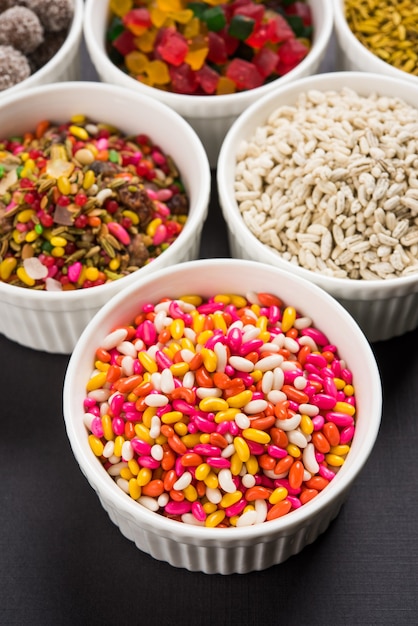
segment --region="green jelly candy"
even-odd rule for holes
[[[230,25],[228,30],[228,34],[233,37],[242,41],[245,41],[252,33],[254,28],[255,20],[246,16],[240,15],[235,15],[231,20]]]
[[[206,23],[209,31],[216,32],[220,31],[225,26],[226,22],[226,18],[223,10],[221,6],[216,6],[205,10],[202,15],[201,20]]]

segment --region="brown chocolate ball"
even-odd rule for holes
[[[0,91],[3,91],[19,83],[30,76],[31,72],[30,66],[28,60],[22,53],[11,46],[0,45]]]
[[[29,54],[35,50],[42,42],[44,38],[44,31],[39,19],[35,13],[26,7],[20,6],[14,6],[0,14],[0,45],[12,46],[24,54]]]
[[[38,17],[45,30],[48,31],[57,32],[69,28],[74,12],[74,4],[73,0],[21,0],[21,3],[34,12]]]

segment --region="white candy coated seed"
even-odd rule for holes
[[[228,357],[227,353],[226,346],[220,342],[217,342],[214,347],[214,351],[217,358],[217,362],[216,371],[219,372],[223,372],[227,363]]]
[[[124,376],[132,376],[134,373],[134,358],[136,357],[128,356],[124,356],[121,362],[122,372]]]
[[[147,496],[141,495],[138,500],[139,503],[149,510],[156,512],[160,509],[159,505],[156,499],[151,497],[152,496]]]
[[[134,451],[131,444],[130,440],[128,440],[123,443],[122,448],[122,457],[124,461],[131,461],[134,456]]]
[[[244,412],[251,415],[254,414],[260,413],[266,409],[268,405],[268,401],[261,399],[257,399],[259,400],[253,400],[247,403],[244,407]]]
[[[217,488],[211,488],[207,487],[206,490],[206,496],[209,501],[214,504],[219,504],[222,499],[222,495],[221,491]]]
[[[299,447],[300,448],[305,448],[307,444],[308,443],[306,438],[302,432],[298,430],[292,430],[287,433],[287,435],[289,442]]]
[[[128,334],[128,329],[120,328],[110,333],[103,339],[101,343],[101,347],[105,350],[110,350],[114,348],[118,345],[125,340]]]
[[[229,359],[229,364],[236,370],[248,373],[252,372],[254,370],[254,366],[253,362],[243,357],[237,356],[231,356]]]
[[[250,420],[247,415],[241,412],[240,412],[235,415],[234,421],[238,426],[238,427],[242,429],[242,430],[246,428],[250,427]]]
[[[184,489],[189,486],[192,480],[192,475],[189,471],[185,471],[178,479],[173,485],[173,489],[180,491]]]
[[[283,420],[276,420],[276,426],[287,432],[292,431],[298,427],[300,423],[301,419],[301,415],[298,413],[294,413],[296,414],[287,419]]]
[[[153,458],[158,461],[162,461],[164,453],[163,447],[159,444],[155,444],[151,447],[151,451],[150,453],[152,457]]]
[[[150,437],[154,439],[155,439],[160,435],[161,427],[161,421],[158,415],[154,415],[151,419],[150,433]]]
[[[160,508],[161,507],[165,507],[168,502],[170,498],[168,493],[164,492],[157,498],[157,502]]]
[[[169,401],[167,397],[166,396],[162,394],[157,393],[155,394],[148,394],[144,399],[145,404],[147,404],[147,406],[156,407],[162,407],[167,405]]]
[[[316,406],[308,403],[303,403],[299,405],[299,410],[301,414],[304,414],[309,416],[310,417],[314,417],[318,414],[320,409]]]
[[[107,443],[105,444],[102,455],[106,458],[108,458],[112,456],[114,451],[114,441],[107,441]]]
[[[175,387],[174,377],[170,369],[169,368],[165,368],[161,373],[161,391],[165,394],[171,394]]]
[[[232,456],[235,452],[235,447],[233,443],[231,443],[223,449],[221,455],[224,458],[228,458]]]
[[[221,488],[224,492],[229,493],[233,493],[237,490],[234,482],[232,478],[232,474],[230,470],[226,468],[224,468],[219,471],[218,476],[219,484]]]
[[[209,397],[221,397],[222,395],[222,390],[216,387],[198,387],[196,390],[196,396],[200,398],[201,399]]]
[[[315,457],[315,449],[313,443],[308,443],[302,454],[304,466],[311,474],[316,474],[319,470],[319,465]]]
[[[126,462],[122,461],[118,461],[110,467],[109,467],[107,471],[108,471],[109,475],[114,476],[118,476],[120,473],[120,471],[128,466]],[[108,461],[111,461],[111,457],[109,457]],[[120,457],[116,457],[114,458],[118,458]]]
[[[274,389],[267,394],[267,399],[268,401],[274,403],[272,404],[277,404],[279,403],[287,400],[287,397],[285,393],[280,390]]]
[[[237,520],[236,527],[243,527],[250,526],[255,524],[257,519],[257,512],[254,510],[249,510],[242,514]]]
[[[126,341],[122,341],[119,345],[118,343],[117,349],[120,353],[133,358],[134,360],[137,356],[137,352],[132,342]]]
[[[269,370],[273,370],[273,369],[282,365],[283,359],[282,355],[277,355],[273,354],[263,358],[259,360],[255,363],[255,369],[265,372]]]
[[[272,372],[271,370],[264,373],[261,383],[261,388],[263,393],[266,395],[271,391],[273,387],[274,377],[273,370]]]
[[[242,483],[244,487],[249,488],[254,486],[256,482],[254,475],[250,474],[244,474],[246,475],[242,476]]]
[[[127,495],[129,492],[129,484],[127,480],[120,477],[115,480],[115,481],[119,488],[122,489]]]
[[[254,505],[256,513],[256,519],[255,523],[257,524],[262,523],[266,520],[267,514],[267,504],[265,500],[259,499],[255,501]]]

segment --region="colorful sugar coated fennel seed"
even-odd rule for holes
[[[84,420],[91,449],[120,488],[130,497],[150,510],[184,523],[219,528],[248,526],[279,518],[303,506],[328,486],[345,462],[355,432],[356,402],[351,371],[323,332],[314,327],[312,321],[270,293],[250,293],[246,295],[219,294],[208,299],[193,294],[143,305],[133,323],[112,329],[97,348],[84,400]]]
[[[94,122],[79,114],[66,123],[57,126],[48,120],[39,122],[35,130],[16,137],[0,140],[0,280],[21,287],[53,291],[92,287],[116,280],[141,268],[166,250],[180,234],[187,219],[189,202],[176,166],[171,158],[145,134],[127,136],[108,124]]]
[[[206,2],[179,0],[110,0],[111,17],[106,34],[107,48],[110,59],[123,71],[146,85],[180,94],[201,95],[222,95],[253,89],[288,73],[306,57],[311,47],[313,27],[310,6],[304,1],[274,0],[263,2],[248,0],[236,0],[229,2],[210,0]]]
[[[355,36],[367,49],[383,61],[402,71],[418,77],[418,58],[417,51],[418,29],[418,5],[415,0],[345,0],[344,5],[345,14],[348,25]]]

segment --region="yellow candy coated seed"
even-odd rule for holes
[[[128,485],[129,491],[129,495],[135,500],[137,500],[141,495],[141,488],[138,484],[136,479],[132,477],[129,481]]]
[[[241,499],[242,495],[241,491],[236,491],[233,493],[228,493],[223,496],[220,505],[222,508],[226,508],[231,506],[237,502]]]
[[[173,321],[169,326],[169,328],[172,338],[176,340],[180,340],[183,337],[185,325],[184,320],[180,318],[177,318],[173,320]]]
[[[237,394],[228,398],[227,403],[231,408],[241,408],[245,406],[249,402],[252,400],[253,394],[251,390],[245,390]]]
[[[71,185],[69,180],[68,177],[64,176],[60,176],[57,180],[57,186],[61,194],[65,195],[69,194],[71,189]]]
[[[208,340],[213,336],[213,331],[211,330],[203,330],[200,332],[194,328],[195,332],[199,333],[196,340],[198,344],[205,345]],[[203,329],[203,325],[202,323],[202,327]]]
[[[138,474],[140,470],[140,467],[138,463],[135,459],[132,459],[128,461],[128,465],[130,472],[131,470],[132,475],[136,477]]]
[[[139,352],[138,355],[138,359],[143,367],[149,372],[152,373],[156,373],[158,370],[158,366],[154,359],[147,353],[145,352]]]
[[[104,438],[108,441],[110,441],[114,439],[114,433],[112,427],[112,419],[109,414],[104,414],[101,419],[102,423],[103,432]]]
[[[227,401],[222,398],[212,397],[206,397],[201,400],[199,404],[199,409],[203,411],[209,412],[226,411],[229,407]]]
[[[275,504],[283,500],[287,497],[288,493],[288,490],[284,487],[279,487],[275,489],[274,489],[269,498],[269,502],[274,505]]]
[[[207,527],[211,527],[213,528],[217,526],[224,520],[225,516],[226,515],[224,511],[217,509],[219,510],[215,511],[209,515],[208,516],[205,521],[205,526]]]
[[[340,401],[335,404],[334,411],[344,413],[349,415],[352,416],[355,414],[355,407],[350,404],[346,402]]]
[[[17,265],[17,259],[13,257],[6,257],[0,264],[0,280],[7,281],[10,277]]]
[[[271,438],[267,432],[257,429],[249,427],[243,430],[241,435],[246,439],[259,443],[264,444],[269,443]]]
[[[147,485],[150,481],[152,477],[152,472],[150,468],[142,467],[139,471],[136,479],[137,483],[139,486],[143,486]]]
[[[166,424],[172,424],[176,422],[177,422],[183,418],[183,413],[179,411],[167,411],[169,412],[163,414],[161,417],[161,421]]]
[[[133,475],[129,468],[130,467],[125,467],[120,470],[120,476],[126,480],[130,481],[133,477]]]
[[[52,236],[50,240],[51,245],[55,247],[63,247],[67,245],[68,241],[64,237],[56,236]]]
[[[294,307],[289,306],[284,309],[282,319],[282,330],[284,333],[291,329],[296,319],[296,311]]]
[[[36,212],[32,209],[24,209],[17,214],[17,221],[21,223],[26,223],[30,221],[34,216]]]
[[[251,455],[245,465],[246,465],[247,472],[252,475],[254,475],[258,472],[259,466],[257,459],[254,455]]]
[[[100,439],[91,433],[88,437],[88,440],[90,447],[95,455],[95,456],[99,457],[103,454],[104,446]]]
[[[229,408],[226,410],[222,410],[217,412],[215,416],[215,421],[216,423],[220,423],[224,421],[231,421],[235,419],[236,414],[240,412],[240,408]]]
[[[252,372],[250,372],[250,375],[254,382],[255,383],[256,383],[261,380],[263,376],[263,372],[260,370],[255,370]]]
[[[330,465],[335,467],[339,467],[343,465],[345,460],[344,458],[338,455],[329,453],[331,454],[329,454],[325,455],[325,461]]]
[[[294,458],[299,458],[301,455],[301,451],[299,447],[297,445],[293,444],[289,444],[286,449],[288,453],[288,454]]]
[[[230,461],[231,465],[230,466],[230,470],[232,475],[237,476],[240,474],[243,466],[243,462],[239,456],[236,452],[231,456]]]
[[[339,444],[341,445],[332,446],[330,449],[330,453],[335,455],[342,456],[347,455],[350,449],[350,446],[346,444]]]
[[[184,295],[186,296],[181,296],[179,299],[189,304],[196,306],[196,307],[201,305],[203,301],[202,297],[198,295]]]
[[[215,489],[217,488],[219,484],[217,475],[211,470],[204,480],[205,484],[210,488]]]
[[[183,489],[183,493],[187,501],[193,502],[197,500],[198,496],[198,494],[196,488],[191,484],[190,484],[185,488]]]
[[[201,436],[199,433],[188,433],[181,436],[181,439],[184,444],[187,448],[192,448],[200,443],[202,443]],[[183,424],[186,426],[186,432],[187,430],[187,425]],[[208,468],[210,467],[209,465]]]
[[[149,429],[151,428],[151,423],[152,417],[156,414],[157,410],[157,407],[147,407],[144,411],[142,417],[142,421],[145,426]]]
[[[63,257],[65,253],[65,249],[62,247],[58,247],[53,248],[50,254],[56,258],[60,258]]]
[[[236,437],[235,437],[233,441],[236,452],[239,458],[242,462],[247,462],[250,456],[250,450],[248,445],[244,438],[238,436]]]
[[[304,414],[303,414],[301,418],[300,427],[303,433],[307,435],[313,434],[312,433],[314,429],[314,425],[311,419],[308,415]]]
[[[95,174],[93,170],[89,170],[85,173],[82,186],[86,190],[90,189],[91,186],[96,182],[96,178]]]
[[[210,473],[211,469],[210,465],[206,463],[202,463],[196,467],[195,474],[196,479],[200,481],[204,481]]]
[[[210,372],[214,372],[216,371],[217,363],[217,358],[215,353],[213,350],[206,348],[202,348],[201,353],[203,360],[203,364],[207,371]]]
[[[350,396],[354,395],[354,388],[352,385],[348,384],[344,386],[344,391],[345,395]]]
[[[203,508],[206,514],[211,514],[217,510],[217,505],[211,502],[207,502],[203,504]]]
[[[187,434],[188,430],[187,424],[182,421],[180,421],[174,424],[174,429],[177,434],[181,437]]]
[[[124,437],[120,435],[117,435],[115,439],[114,451],[114,455],[118,457],[122,457],[122,448],[125,441]]]
[[[102,388],[106,381],[107,372],[99,372],[91,377],[87,383],[86,386],[86,391],[90,391]]]
[[[31,286],[35,285],[35,280],[29,276],[23,266],[22,266],[17,269],[16,273],[19,279],[20,280],[25,284],[29,286]]]
[[[137,436],[137,437],[153,446],[154,442],[154,441],[152,437],[150,437],[149,430],[143,423],[136,423],[134,429]]]
[[[99,276],[99,272],[98,268],[94,267],[87,267],[85,271],[85,278],[90,281],[95,281],[97,280]]]
[[[89,139],[89,135],[87,131],[85,129],[75,125],[71,125],[69,128],[69,132],[74,136],[82,140],[87,140]]]
[[[173,375],[173,376],[178,377],[182,377],[188,372],[190,368],[188,363],[187,363],[184,361],[172,364],[169,368]]]
[[[215,329],[222,330],[223,333],[226,334],[228,329],[226,323],[225,319],[223,315],[219,310],[212,315]]]

